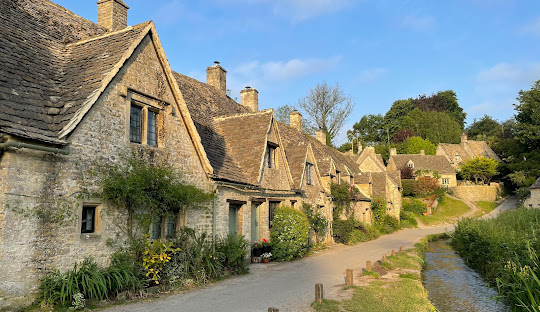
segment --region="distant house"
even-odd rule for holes
[[[461,143],[459,144],[439,143],[436,150],[436,155],[445,156],[453,167],[457,170],[459,170],[460,165],[465,161],[472,158],[479,157],[484,157],[494,159],[499,162],[502,160],[498,157],[495,153],[484,141],[467,140],[467,136],[464,132],[461,137]]]
[[[363,149],[360,145],[359,150],[359,154],[356,162],[360,168],[361,171],[366,172],[382,172],[386,171],[386,166],[385,168],[384,162],[381,155],[375,153],[374,147],[367,147]]]
[[[446,157],[441,155],[425,155],[422,150],[421,154],[396,154],[395,149],[392,149],[387,168],[388,172],[399,171],[405,167],[409,167],[414,172],[416,172],[424,176],[429,176],[433,177],[438,175],[440,184],[445,187],[453,187],[457,186],[456,171],[450,164]]]
[[[530,193],[531,191],[530,197],[527,198],[524,203],[524,207],[533,208],[540,208],[540,176],[530,188]]]

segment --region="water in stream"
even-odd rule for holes
[[[501,312],[512,311],[501,302],[496,302],[494,298],[497,294],[496,289],[490,288],[480,275],[468,267],[464,262],[451,248],[448,244],[448,241],[443,240],[429,243],[428,248],[425,254],[426,266],[424,273],[424,285],[429,294],[429,298],[435,307],[441,312],[456,312],[460,311],[469,312]]]

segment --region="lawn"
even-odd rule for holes
[[[464,214],[471,210],[466,204],[461,201],[453,199],[447,196],[445,199],[444,203],[440,203],[436,209],[433,209],[433,214],[430,216],[418,216],[418,219],[424,224],[429,226],[450,223],[454,221]]]
[[[475,203],[478,209],[476,213],[473,215],[476,217],[484,215],[492,211],[497,207],[497,203],[496,202],[486,201],[479,201]]]

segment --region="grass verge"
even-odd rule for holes
[[[479,201],[475,203],[478,209],[474,215],[474,217],[478,217],[486,214],[491,212],[492,211],[497,207],[497,203],[496,202],[486,201]]]
[[[461,216],[471,210],[466,204],[461,201],[451,198],[447,196],[444,203],[439,204],[437,208],[433,210],[432,215],[428,216],[418,216],[419,219],[423,224],[428,226],[439,225],[453,222]]]
[[[413,248],[389,257],[381,264],[375,264],[372,271],[364,272],[359,280],[355,280],[355,284],[366,284],[362,286],[352,286],[352,298],[340,301],[332,300],[324,300],[322,304],[312,304],[313,310],[319,312],[342,311],[363,311],[382,312],[391,311],[395,312],[424,311],[437,311],[428,299],[427,293],[421,282],[421,271],[424,263],[423,254],[427,247],[427,242],[448,237],[444,235],[431,235],[425,238]]]

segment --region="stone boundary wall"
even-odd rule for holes
[[[496,201],[500,196],[502,192],[502,187],[497,183],[492,183],[489,185],[460,185],[456,187],[452,188],[455,196],[465,200],[468,200],[473,202],[480,201]]]

